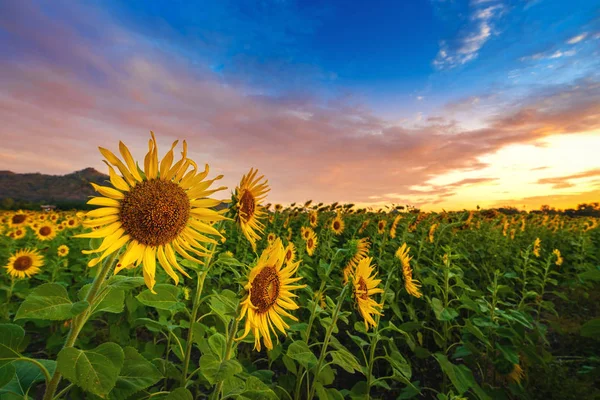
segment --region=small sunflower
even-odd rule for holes
[[[25,227],[17,227],[10,232],[9,232],[8,236],[15,240],[23,238],[26,234],[26,230]]]
[[[241,303],[240,321],[246,316],[244,334],[236,340],[241,340],[253,331],[256,351],[261,351],[261,336],[267,349],[272,349],[271,331],[276,334],[275,328],[284,334],[289,325],[281,317],[286,317],[298,322],[298,319],[285,310],[295,310],[299,308],[292,298],[297,297],[291,291],[303,288],[307,285],[293,285],[302,277],[293,277],[299,266],[299,262],[289,262],[283,268],[285,257],[285,252],[281,241],[278,237],[268,248],[264,250],[256,265],[249,273],[248,282],[244,287],[248,293]]]
[[[353,276],[354,296],[356,300],[359,311],[365,322],[365,327],[367,331],[370,326],[376,327],[376,323],[372,316],[375,315],[382,315],[381,311],[382,305],[376,302],[371,296],[384,292],[384,290],[377,287],[382,280],[376,278],[376,274],[372,265],[371,267],[372,257],[366,257],[359,262]]]
[[[267,236],[267,240],[270,244],[271,243],[276,239],[276,235],[273,233],[269,233]]]
[[[62,257],[66,257],[68,255],[69,251],[69,247],[65,245],[62,245],[58,247],[57,252],[58,256]]]
[[[540,257],[541,244],[541,240],[538,238],[536,238],[534,242],[533,250],[533,254],[537,257]]]
[[[398,224],[402,217],[403,216],[399,214],[394,219],[390,229],[390,236],[393,240],[396,236],[397,232],[396,233]]]
[[[291,227],[290,228],[289,226],[288,231],[287,237],[286,237],[288,241],[291,241],[293,235],[293,231]]]
[[[365,229],[366,229],[370,222],[370,220],[368,219],[364,221],[363,221],[358,231],[359,234],[362,234]]]
[[[170,150],[159,163],[158,156],[158,146],[152,131],[148,152],[144,160],[144,171],[139,169],[128,148],[120,141],[119,148],[125,163],[108,150],[100,147],[101,152],[108,161],[110,181],[114,188],[91,184],[103,196],[90,199],[87,204],[102,206],[87,213],[83,225],[97,230],[75,236],[81,238],[105,238],[99,248],[84,253],[102,253],[88,263],[91,268],[126,245],[125,251],[120,257],[114,273],[142,264],[145,283],[152,292],[156,281],[156,259],[176,284],[180,281],[173,268],[189,278],[176,259],[176,252],[191,262],[202,264],[200,260],[191,255],[204,256],[207,251],[200,243],[217,243],[204,234],[222,236],[210,223],[226,218],[211,208],[222,202],[207,197],[225,187],[209,190],[210,185],[223,176],[205,180],[209,172],[209,165],[199,174],[196,163],[187,158],[187,145],[184,140],[181,160],[173,164],[173,151],[178,142],[174,142]],[[113,165],[121,172],[122,176],[116,174]]]
[[[8,263],[5,267],[8,273],[14,278],[19,278],[30,277],[38,273],[43,265],[43,259],[37,249],[20,249],[9,258]]]
[[[434,234],[439,224],[435,223],[433,224],[432,224],[429,230],[428,236],[430,244],[434,242]]]
[[[522,368],[519,364],[514,364],[513,367],[512,371],[508,374],[508,379],[513,382],[520,385],[521,384],[521,380],[524,378],[525,374]]]
[[[294,243],[290,241],[285,249],[285,260],[286,264],[289,263],[294,262],[296,254],[296,249]]]
[[[318,223],[318,214],[316,210],[314,210],[309,213],[309,222],[312,227],[316,227]]]
[[[301,227],[301,234],[302,238],[306,241],[310,236],[314,234],[314,231],[309,227]]]
[[[258,170],[251,169],[249,173],[243,176],[239,185],[236,189],[232,197],[233,210],[235,222],[239,225],[244,235],[250,243],[254,251],[256,251],[256,240],[260,239],[260,234],[264,229],[264,224],[259,220],[265,216],[265,212],[260,204],[264,200],[269,189],[267,180],[262,181],[265,176],[256,177]]]
[[[57,230],[54,224],[47,222],[40,224],[38,228],[35,231],[36,237],[37,235],[38,240],[42,241],[46,241],[51,240],[55,238],[57,234]]]
[[[563,258],[562,258],[560,250],[554,248],[553,253],[557,258],[554,265],[561,266],[563,262]]]
[[[331,224],[331,228],[335,235],[339,235],[343,232],[345,225],[340,213],[338,213],[336,217],[332,220]]]
[[[284,207],[280,204],[275,204],[275,206],[274,207],[276,212],[280,212],[283,208]]]
[[[378,222],[378,232],[379,234],[383,234],[385,232],[385,228],[387,224],[387,220],[381,220],[379,221]]]
[[[411,295],[415,297],[420,298],[422,294],[419,289],[421,285],[418,281],[412,278],[412,270],[410,266],[410,261],[412,257],[408,255],[410,249],[405,242],[402,246],[400,246],[395,254],[397,258],[401,261],[402,267],[405,286],[406,291]]]
[[[317,235],[314,231],[310,230],[308,238],[306,240],[306,250],[308,255],[311,256],[313,255],[318,243],[318,239]]]
[[[77,228],[80,224],[80,222],[78,218],[73,216],[66,219],[65,223],[65,227],[71,229]]]
[[[356,267],[361,260],[367,257],[369,251],[370,245],[370,241],[366,238],[362,238],[360,239],[353,239],[348,242],[348,247],[349,251],[352,256],[346,265],[343,271],[343,283],[346,284],[350,276],[353,274]]]

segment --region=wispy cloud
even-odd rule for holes
[[[571,45],[576,44],[580,42],[585,39],[588,35],[588,34],[584,32],[585,33],[580,34],[569,39],[566,43]]]
[[[495,21],[505,12],[505,7],[501,4],[494,1],[477,1],[472,4],[473,9],[469,21],[456,38],[449,40],[444,40],[440,42],[440,48],[433,62],[434,66],[439,69],[446,69],[453,68],[466,63],[477,58],[478,54],[481,49],[494,33]]]

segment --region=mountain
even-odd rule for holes
[[[66,175],[48,175],[37,173],[20,174],[9,171],[0,171],[0,206],[4,204],[4,208],[12,208],[13,203],[27,203],[68,204],[72,205],[85,202],[93,195],[97,195],[89,183],[104,184],[110,177],[92,168],[86,168]]]

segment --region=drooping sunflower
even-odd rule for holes
[[[359,234],[362,234],[365,229],[366,229],[370,222],[370,220],[368,219],[362,222],[361,226],[358,231]]]
[[[365,322],[365,327],[367,331],[370,326],[376,327],[376,323],[372,316],[375,315],[382,315],[381,311],[382,305],[374,300],[371,296],[384,292],[384,290],[377,287],[382,280],[376,278],[376,274],[372,265],[371,267],[372,257],[366,257],[359,262],[353,276],[354,296],[356,300],[359,311]]]
[[[390,236],[393,240],[396,236],[397,232],[397,227],[399,222],[402,217],[402,215],[400,214],[398,214],[393,221],[393,222],[390,229]]]
[[[173,151],[178,142],[174,142],[170,150],[159,163],[157,142],[152,132],[148,152],[144,160],[144,171],[138,168],[128,148],[120,141],[119,148],[125,163],[108,150],[100,147],[101,152],[108,162],[110,181],[114,187],[108,187],[91,184],[103,196],[90,199],[87,204],[102,206],[87,213],[83,225],[87,227],[99,227],[94,231],[74,236],[81,238],[105,238],[99,248],[84,253],[102,253],[88,263],[91,268],[126,245],[115,269],[115,274],[125,268],[132,268],[141,264],[146,285],[152,292],[156,281],[156,258],[167,274],[178,284],[179,278],[172,268],[189,277],[176,260],[176,253],[191,262],[203,263],[192,255],[204,256],[207,249],[200,244],[217,242],[204,234],[222,236],[210,223],[224,219],[222,215],[211,208],[222,202],[207,197],[225,187],[209,190],[210,185],[223,176],[205,180],[210,170],[207,164],[203,172],[199,172],[195,162],[187,158],[187,143],[183,142],[182,158],[173,165]],[[116,174],[113,165],[121,172],[122,176]]]
[[[286,317],[298,322],[298,319],[285,310],[295,310],[299,308],[292,298],[297,297],[291,291],[303,288],[307,285],[293,285],[301,279],[301,277],[294,277],[300,263],[296,262],[286,263],[284,268],[285,253],[281,239],[277,238],[268,248],[263,251],[255,267],[249,272],[248,281],[244,288],[248,293],[241,303],[240,321],[246,316],[244,333],[238,340],[245,338],[251,331],[254,335],[256,351],[261,351],[261,336],[265,347],[270,350],[274,347],[271,338],[271,331],[276,334],[275,328],[284,334],[289,326],[281,317]]]
[[[306,240],[306,250],[308,255],[311,256],[313,255],[318,243],[318,239],[317,235],[314,231],[310,230],[308,238]]]
[[[521,384],[521,380],[524,378],[525,374],[522,368],[519,364],[514,364],[511,372],[507,376],[509,380],[519,385]]]
[[[367,256],[369,251],[370,245],[370,241],[366,238],[359,239],[353,239],[348,242],[348,249],[350,254],[352,254],[343,271],[343,283],[346,284],[350,276],[354,274],[355,269],[359,262]]]
[[[405,288],[409,294],[415,297],[419,298],[423,295],[420,291],[420,283],[412,277],[412,270],[410,266],[410,261],[412,258],[409,254],[410,249],[405,242],[402,246],[400,246],[395,254],[397,258],[401,261],[402,268]]]
[[[309,213],[309,222],[312,227],[316,227],[318,223],[318,214],[316,210],[314,210]]]
[[[541,244],[541,240],[538,238],[536,238],[534,242],[533,250],[533,254],[537,257],[540,257]]]
[[[14,278],[19,278],[30,277],[38,273],[43,265],[43,258],[39,253],[37,249],[20,249],[9,258],[8,263],[4,268],[6,268],[8,273]]]
[[[285,260],[286,264],[289,263],[294,262],[296,254],[296,250],[295,246],[293,242],[289,242],[285,249]]]
[[[68,255],[69,251],[69,247],[65,245],[62,245],[58,247],[57,252],[58,256],[61,257],[65,257]]]
[[[275,204],[275,206],[274,207],[276,212],[280,212],[283,208],[284,207],[280,204]]]
[[[15,213],[11,215],[8,221],[9,227],[13,228],[18,227],[24,227],[28,222],[27,218],[29,216],[22,211],[20,210]]]
[[[435,223],[433,224],[432,224],[429,230],[428,236],[430,244],[434,242],[434,234],[439,224]]]
[[[379,234],[383,234],[385,232],[385,228],[387,224],[387,220],[383,219],[385,220],[382,220],[378,221],[378,232]]]
[[[340,213],[337,213],[336,217],[332,220],[331,224],[331,228],[335,235],[339,235],[343,232],[345,225]]]
[[[265,225],[259,220],[266,215],[260,203],[266,198],[266,194],[270,189],[268,186],[268,182],[263,176],[257,177],[258,170],[252,168],[249,173],[243,176],[239,185],[233,194],[232,199],[234,219],[241,229],[244,235],[250,243],[254,251],[256,251],[256,241],[260,239]]]
[[[54,224],[53,223],[45,222],[46,223],[41,223],[35,231],[35,234],[39,241],[47,241],[51,240],[55,238],[57,234],[57,230]]]

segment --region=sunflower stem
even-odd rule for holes
[[[120,252],[116,251],[109,257],[98,272],[85,298],[89,305],[82,313],[73,318],[69,332],[66,341],[61,350],[66,348],[73,347],[77,339],[80,332],[90,316],[90,312],[93,308],[97,299],[96,295],[104,283],[109,272],[113,270],[118,258]],[[49,383],[47,383],[46,390],[44,394],[43,400],[52,400],[60,382],[61,375],[57,367]]]
[[[328,326],[323,344],[319,358],[315,368],[313,381],[309,393],[308,400],[312,400],[314,396],[316,388],[316,384],[320,373],[320,370],[326,355],[327,349],[333,330],[336,325],[338,316],[348,287],[349,287],[350,283],[347,283],[343,288],[338,299],[337,305],[332,316],[332,320],[330,325]]]
[[[185,388],[187,381],[187,377],[193,342],[193,326],[196,321],[205,279],[212,266],[212,259],[216,249],[216,244],[211,242],[208,255],[206,255],[204,260],[205,268],[202,273],[197,273],[197,284],[193,302],[191,318],[190,319],[190,325],[188,329],[188,333],[183,367],[181,379],[181,387]],[[220,231],[222,223],[220,220],[216,225],[216,229]]]
[[[229,332],[228,339],[224,356],[223,363],[230,359],[233,348],[234,339],[238,329],[239,320],[237,317],[240,311],[240,307],[239,305],[237,310],[236,315],[232,322],[233,326]],[[212,399],[216,400],[220,398],[223,384],[223,381],[219,381],[212,395]]]

